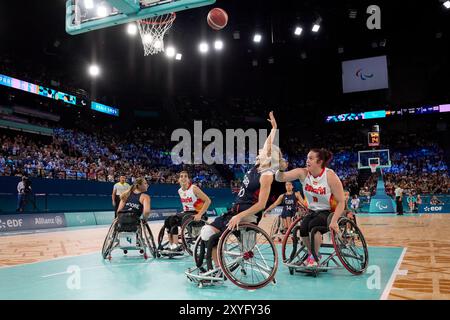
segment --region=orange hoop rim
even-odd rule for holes
[[[150,21],[145,21],[145,19],[140,20],[136,21],[140,24],[153,25],[162,25],[167,24],[173,22],[176,18],[176,13],[173,12],[166,15],[170,15],[170,18],[165,21],[158,22]],[[151,18],[145,18],[148,19],[153,19],[158,17],[160,16],[156,16]]]

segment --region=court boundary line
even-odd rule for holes
[[[401,264],[402,263],[408,247],[404,247],[402,253],[398,259],[397,263],[386,286],[379,300],[388,300],[389,295],[392,290],[393,285],[397,276],[398,275]]]

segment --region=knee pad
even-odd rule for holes
[[[206,226],[203,226],[200,232],[200,236],[203,241],[207,241],[216,233],[212,226],[208,225],[204,225]]]

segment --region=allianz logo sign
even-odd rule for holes
[[[6,221],[2,221],[0,218],[0,229],[13,228],[17,228],[22,226],[23,224],[23,219],[7,219]]]
[[[63,223],[63,221],[61,217],[57,216],[53,218],[45,218],[41,217],[39,218],[35,218],[34,221],[35,225],[44,225],[51,224],[62,225]]]
[[[432,211],[430,212],[439,212],[443,210],[443,207],[441,206],[434,206],[428,207],[427,205],[424,209],[424,211],[428,212]]]

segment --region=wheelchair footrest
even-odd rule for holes
[[[195,283],[199,285],[200,286],[211,286],[223,284],[225,280],[225,278],[222,274],[218,276],[217,274],[218,270],[212,270],[205,272],[201,272],[200,268],[195,268],[191,269],[188,269],[185,273],[187,277],[190,281]]]
[[[159,254],[162,256],[174,257],[177,256],[183,256],[185,255],[184,251],[178,251],[180,252],[170,250],[162,249],[164,250],[159,250]]]

